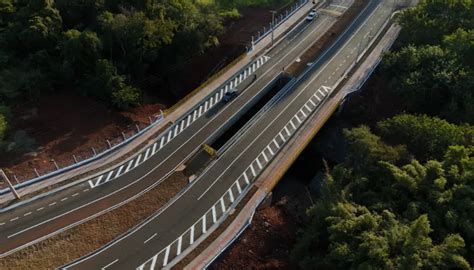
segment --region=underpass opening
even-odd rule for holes
[[[274,80],[268,85],[266,90],[262,91],[262,95],[255,100],[254,100],[252,105],[246,109],[242,109],[241,113],[231,120],[228,125],[221,129],[220,133],[207,143],[213,148],[216,149],[219,154],[232,142],[235,135],[262,109],[273,97],[278,94],[283,87],[292,79],[288,74],[282,73]]]

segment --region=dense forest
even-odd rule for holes
[[[308,211],[309,221],[300,232],[292,254],[293,261],[304,269],[471,269],[474,264],[474,125],[474,2],[465,1],[421,1],[417,7],[404,11],[398,19],[403,29],[394,51],[386,55],[378,72],[387,79],[387,87],[377,91],[387,91],[400,101],[400,107],[393,117],[379,121],[370,127],[366,125],[345,129],[344,135],[348,148],[344,162],[328,170],[326,179],[321,185],[320,196]]]
[[[13,145],[4,140],[12,116],[10,110],[11,105],[23,101],[35,101],[38,97],[54,94],[60,91],[76,91],[84,95],[94,97],[120,109],[124,109],[142,102],[144,91],[149,95],[179,97],[172,91],[174,82],[183,76],[181,71],[191,57],[201,54],[208,48],[218,45],[218,36],[223,33],[225,20],[240,16],[238,8],[255,5],[264,5],[288,3],[289,0],[156,0],[82,0],[78,1],[62,0],[0,0],[0,149],[5,150]]]

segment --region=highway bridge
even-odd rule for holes
[[[67,269],[151,269],[170,266],[204,238],[222,221],[243,197],[258,177],[296,131],[309,119],[323,109],[327,99],[331,97],[349,67],[354,66],[363,51],[385,25],[394,11],[394,1],[371,0],[351,24],[337,39],[301,76],[294,78],[265,105],[225,147],[211,164],[175,198],[160,211],[126,234],[99,250],[66,266]],[[160,183],[206,144],[211,144],[265,95],[278,77],[338,20],[329,12],[319,16],[315,21],[302,23],[270,51],[256,59],[186,114],[145,149],[100,175],[69,188],[15,207],[0,215],[0,253],[4,256],[93,218],[122,205],[143,194]],[[329,11],[344,12],[354,0],[337,0],[324,8]],[[240,94],[225,105],[221,100],[224,94],[235,88]]]

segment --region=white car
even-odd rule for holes
[[[313,19],[317,17],[317,14],[316,9],[312,9],[306,18],[307,21],[313,21]]]

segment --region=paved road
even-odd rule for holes
[[[297,30],[302,32],[297,35],[290,35],[292,42],[284,42],[276,49],[277,53],[270,58],[264,57],[259,62],[248,68],[243,76],[231,80],[228,85],[239,83],[237,89],[247,89],[235,99],[224,107],[218,100],[222,97],[222,90],[188,116],[184,117],[175,128],[164,134],[163,138],[132,159],[116,167],[101,177],[35,201],[1,214],[0,221],[0,254],[4,256],[19,249],[76,225],[116,207],[142,194],[158,184],[170,174],[185,160],[220,131],[224,125],[238,114],[243,112],[259,93],[280,74],[282,68],[291,63],[335,22],[336,18],[323,16]],[[211,114],[204,112],[210,109],[211,105],[222,108]],[[252,71],[258,74],[257,80],[253,81],[253,76],[248,76]],[[351,0],[340,0],[336,1],[342,5]]]
[[[347,30],[315,64],[314,69],[300,79],[295,87],[286,89],[285,94],[272,101],[268,110],[196,180],[192,184],[189,189],[167,207],[127,234],[94,254],[70,265],[66,268],[81,269],[152,269],[169,265],[178,256],[182,255],[190,245],[202,240],[211,229],[216,227],[235,205],[258,175],[278,152],[284,144],[307,119],[320,110],[325,101],[331,98],[332,87],[344,74],[347,68],[352,65],[359,54],[369,43],[372,37],[383,25],[392,14],[392,7],[380,0],[372,0],[361,14]]]

